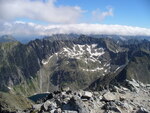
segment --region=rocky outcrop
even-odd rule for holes
[[[46,97],[39,101],[38,100],[38,104],[33,105],[32,109],[28,110],[28,112],[30,111],[39,113],[41,112],[60,113],[104,113],[108,112],[117,113],[149,113],[150,111],[150,104],[149,106],[150,98],[150,91],[146,86],[146,85],[139,83],[135,84],[137,85],[134,84],[134,88],[135,87],[139,90],[138,94],[135,90],[131,91],[129,87],[129,89],[122,86],[119,87],[115,86],[114,86],[116,90],[112,90],[94,91],[95,92],[90,91],[86,91],[80,90],[76,91],[66,90],[54,92],[49,94],[50,95]],[[133,85],[133,84],[131,85],[132,87]],[[124,93],[121,92],[125,91],[124,92]]]

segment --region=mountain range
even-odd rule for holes
[[[50,92],[63,89],[63,88],[68,87],[74,90],[81,90],[79,89],[87,90],[98,91],[109,88],[114,84],[125,85],[128,80],[133,80],[141,82],[145,84],[150,84],[150,42],[145,39],[140,39],[130,38],[125,40],[119,36],[102,36],[96,36],[78,35],[73,34],[69,35],[61,35],[47,36],[42,39],[36,39],[27,43],[28,44],[23,44],[15,39],[8,35],[3,36],[0,40],[0,90],[5,96],[5,93],[13,96],[20,95],[25,97],[30,96],[36,93]],[[24,100],[25,104],[27,102]],[[150,37],[146,37],[147,39]]]

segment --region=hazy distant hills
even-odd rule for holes
[[[49,36],[37,36],[39,35],[35,36],[36,35],[30,36],[20,36],[4,35],[0,36],[0,42],[9,42],[16,41],[20,41],[20,42],[25,44],[33,40],[38,39],[42,39],[44,38],[46,40],[66,40],[66,39],[70,40],[76,38],[77,38],[81,35],[80,34],[76,34],[70,33],[72,34],[56,34]],[[105,35],[107,34],[99,35],[95,35],[89,34],[91,35],[85,35],[87,36],[95,38],[109,38],[114,39],[118,41],[118,40],[123,41],[132,40],[130,39],[135,40],[142,40],[147,39],[145,40],[150,40],[150,36],[131,36],[115,35]]]
[[[4,35],[0,37],[0,42],[13,42],[17,41],[13,36],[9,35]]]

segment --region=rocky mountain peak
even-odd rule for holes
[[[9,35],[4,35],[0,37],[0,42],[13,42],[17,41],[13,36]]]

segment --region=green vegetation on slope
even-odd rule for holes
[[[32,108],[31,107],[32,102],[27,99],[27,98],[20,95],[13,94],[9,93],[0,92],[0,100],[1,112],[3,110],[8,111],[12,111],[10,112],[18,110],[23,110],[28,108]]]

